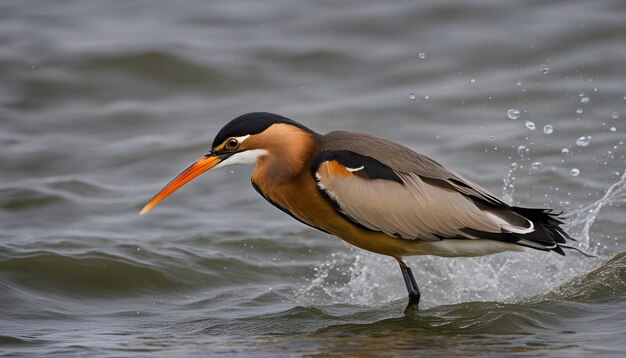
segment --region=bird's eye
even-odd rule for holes
[[[226,146],[229,149],[234,150],[232,149],[237,149],[239,145],[239,143],[236,139],[232,138],[227,141]]]

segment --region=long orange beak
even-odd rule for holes
[[[214,167],[222,161],[218,156],[213,155],[208,157],[203,157],[198,160],[187,168],[168,184],[146,204],[139,214],[141,215],[145,214],[165,198],[174,192],[178,189],[198,176]]]

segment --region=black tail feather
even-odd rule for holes
[[[469,228],[464,228],[460,230],[467,234],[479,238],[488,239],[517,244],[518,245],[544,251],[553,251],[561,255],[565,256],[564,249],[572,249],[577,251],[586,256],[594,257],[566,244],[570,241],[578,241],[573,238],[560,226],[564,224],[560,216],[562,212],[557,213],[550,209],[543,209],[516,207],[510,207],[506,206],[498,209],[514,213],[518,217],[522,217],[532,222],[534,227],[534,231],[527,233],[505,232],[495,233],[485,232]],[[485,203],[475,201],[475,204],[483,210],[494,209]]]
[[[596,256],[586,253],[579,249],[578,248],[567,245],[560,245],[561,248],[569,249],[574,250],[587,257],[591,258],[595,258]]]
[[[569,241],[577,241],[565,232],[561,226],[563,223],[559,217],[562,213],[555,213],[549,209],[538,209],[515,207],[510,208],[516,213],[524,217],[533,222],[535,229],[532,233],[522,234],[511,233],[514,237],[521,241],[516,243],[526,246],[542,250],[549,250],[565,256],[563,248],[575,250],[587,256],[591,256],[578,249],[565,244]],[[525,241],[530,244],[524,244]]]

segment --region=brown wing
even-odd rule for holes
[[[513,212],[510,207],[479,186],[466,180],[427,157],[418,154],[398,144],[368,135],[348,132],[332,132],[323,138],[321,152],[312,167],[320,189],[335,205],[338,211],[356,223],[372,230],[382,231],[389,235],[407,239],[436,240],[447,238],[476,238],[495,237],[505,232],[524,234],[533,231],[533,224],[525,218]]]
[[[485,189],[450,170],[428,157],[413,151],[397,143],[367,134],[342,131],[335,131],[327,134],[323,137],[321,151],[349,151],[364,156],[373,158],[394,171],[401,173],[414,174],[430,184],[448,190],[454,190],[460,193],[497,206],[509,206]]]
[[[371,179],[359,172],[365,169],[347,167],[334,160],[321,163],[316,173],[319,188],[332,199],[342,213],[355,222],[372,230],[381,231],[389,235],[406,239],[437,240],[444,238],[477,238],[461,230],[467,228],[482,232],[501,233],[501,228],[468,199],[456,192],[444,190],[424,182],[416,175],[399,174],[402,184],[395,181],[382,179]]]

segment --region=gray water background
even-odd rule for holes
[[[626,4],[622,1],[263,1],[57,1],[4,1],[0,3],[0,356],[9,356],[357,356],[622,356],[626,348],[626,268],[624,153],[626,122]],[[264,201],[249,185],[250,168],[231,168],[206,174],[140,218],[138,211],[163,185],[210,148],[214,135],[228,120],[252,110],[283,114],[321,133],[341,129],[368,132],[400,143],[428,155],[517,205],[548,207],[572,213],[568,227],[580,248],[598,256],[590,259],[570,251],[566,257],[535,251],[466,259],[408,258],[424,295],[419,313],[403,315],[406,292],[395,260],[361,251],[295,221]],[[519,119],[508,119],[508,109],[520,109]],[[576,145],[578,138],[590,136],[589,146]],[[544,133],[544,125],[554,126],[551,134]]]

